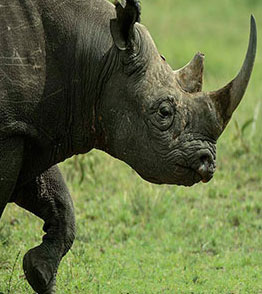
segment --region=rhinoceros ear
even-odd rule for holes
[[[202,81],[204,65],[204,54],[198,52],[190,62],[182,68],[178,70],[175,71],[175,76],[179,84],[184,91],[191,93],[200,92],[202,89]]]
[[[135,0],[126,0],[121,3],[117,1],[116,6],[116,12],[117,18],[111,20],[110,25],[111,32],[114,42],[116,46],[119,50],[125,50],[131,45],[135,35],[134,26],[135,23],[140,21],[140,6],[139,1]]]

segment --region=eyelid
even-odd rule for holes
[[[153,113],[158,110],[161,104],[166,104],[164,103],[171,105],[172,108],[174,108],[175,104],[175,100],[174,96],[168,95],[169,96],[165,96],[167,97],[163,99],[164,98],[159,98],[159,99],[151,103],[149,112],[152,113]]]
[[[170,112],[171,115],[173,112],[173,108],[171,104],[167,102],[164,102],[160,104],[159,107],[159,111],[161,111],[161,109],[168,109]]]

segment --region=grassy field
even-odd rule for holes
[[[235,76],[242,63],[247,46],[249,29],[249,19],[251,12],[256,16],[258,28],[258,52],[254,73],[246,95],[218,144],[217,171],[213,180],[207,184],[199,184],[190,188],[151,185],[143,181],[126,165],[98,151],[93,151],[84,157],[73,158],[61,165],[75,201],[77,224],[77,236],[73,248],[64,259],[59,270],[57,293],[126,294],[253,294],[262,293],[262,56],[262,0],[222,0],[218,1],[198,0],[142,0],[142,21],[149,29],[160,51],[174,68],[179,68],[189,61],[198,50],[206,54],[205,79],[205,90],[215,89],[222,86]],[[32,293],[24,278],[21,265],[23,256],[27,250],[40,242],[42,222],[35,217],[13,205],[9,205],[0,223],[0,293],[9,294]]]

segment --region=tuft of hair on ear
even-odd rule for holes
[[[141,19],[141,8],[140,1],[138,0],[116,0],[113,2],[116,7],[117,10],[119,6],[120,6],[125,9],[132,9],[132,8],[136,10],[137,11],[137,15],[135,21],[140,23]]]

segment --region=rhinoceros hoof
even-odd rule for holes
[[[24,257],[23,264],[23,268],[27,279],[32,288],[39,294],[55,294],[55,282],[56,266],[54,260],[50,255],[49,252],[40,246],[32,249],[28,251]]]

